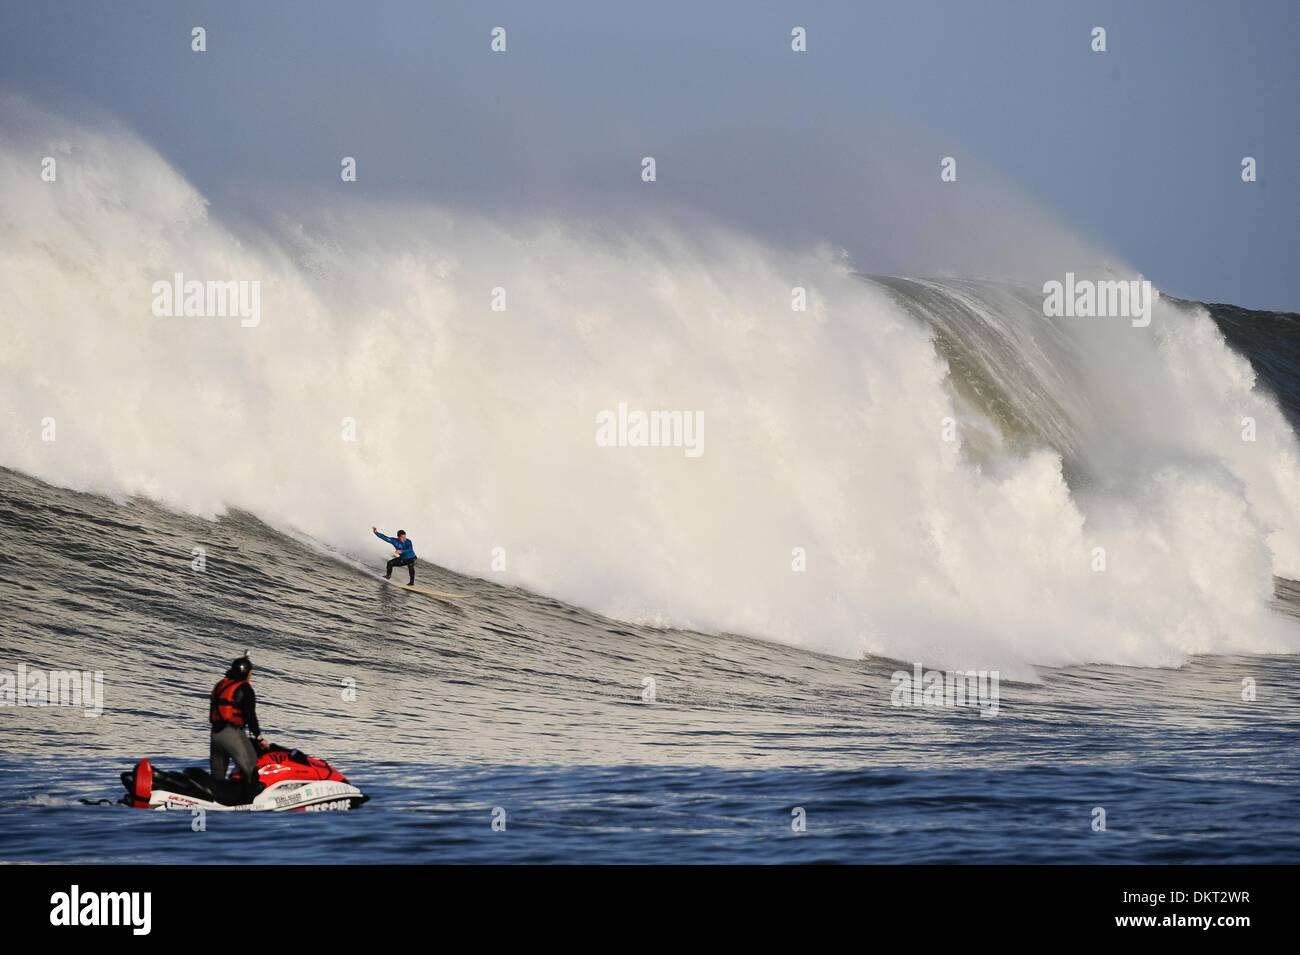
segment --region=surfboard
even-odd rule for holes
[[[378,579],[389,585],[404,591],[413,592],[436,599],[451,601],[468,599],[468,595],[442,592],[403,583],[379,575]]]

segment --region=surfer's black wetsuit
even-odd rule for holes
[[[409,567],[410,584],[414,586],[415,580],[415,566],[417,559],[413,557],[407,558],[396,557],[387,562],[387,570],[386,577],[390,577],[394,568],[399,567]]]

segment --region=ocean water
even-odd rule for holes
[[[1036,222],[998,224],[1039,230],[1012,279],[880,276],[835,249],[782,247],[734,227],[645,210],[565,220],[317,195],[243,219],[201,192],[152,145],[112,125],[77,123],[5,97],[0,106],[0,684],[24,667],[102,673],[104,710],[0,705],[0,861],[347,862],[1294,862],[1300,855],[1297,776],[1300,661],[1300,317],[1160,298],[1146,322],[1044,319],[1041,282],[1076,269],[1102,281],[1135,273]],[[207,760],[207,694],[230,660],[250,651],[266,736],[330,760],[372,799],[356,812],[282,817],[222,814],[144,813],[117,806],[120,773],[144,756],[171,770]],[[257,316],[159,314],[151,290],[176,276],[261,283]],[[601,415],[621,407],[702,416],[695,446],[606,447],[594,432]],[[996,675],[996,706],[895,706],[896,676],[917,668]],[[461,596],[433,601],[375,578],[389,552],[369,531],[410,530],[424,585]],[[31,188],[31,156],[61,155],[60,188]],[[510,312],[491,312],[489,290],[508,286]],[[793,288],[808,292],[807,312],[791,311]]]
[[[0,708],[0,858],[7,861],[246,862],[251,838],[276,834],[265,862],[1288,862],[1299,854],[1300,666],[1294,656],[1197,656],[1178,669],[1091,665],[1045,670],[1037,682],[1001,682],[997,715],[981,717],[979,707],[895,707],[891,675],[909,664],[840,658],[755,640],[620,623],[535,595],[421,566],[422,583],[468,596],[449,604],[394,589],[241,513],[206,522],[138,500],[121,503],[55,488],[8,471],[0,472],[0,638],[5,658],[45,668],[103,670],[105,710],[98,718],[68,707]],[[189,813],[147,813],[109,804],[124,792],[116,776],[144,755],[169,768],[206,763],[206,694],[228,660],[252,650],[260,715],[268,738],[330,759],[373,799],[355,812],[281,816],[209,813],[199,833]],[[201,573],[177,542],[202,541],[209,563]],[[655,679],[656,701],[644,700],[646,676]],[[355,702],[343,700],[344,680],[355,681]],[[1286,597],[1279,612],[1300,612],[1300,602]],[[1255,700],[1242,700],[1244,680],[1254,681]],[[1105,831],[1094,830],[1097,808],[1105,810]],[[791,828],[801,808],[806,830]]]

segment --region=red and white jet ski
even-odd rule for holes
[[[257,769],[261,789],[251,803],[247,802],[245,789],[238,771],[229,780],[216,780],[206,769],[194,768],[173,772],[155,769],[148,759],[142,759],[133,770],[123,773],[121,779],[128,792],[121,802],[135,808],[161,810],[198,808],[215,811],[311,811],[346,810],[358,807],[370,799],[325,760],[271,744],[258,756]]]

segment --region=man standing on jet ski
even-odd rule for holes
[[[398,530],[395,538],[386,536],[378,531],[377,527],[371,527],[376,537],[388,543],[396,549],[397,555],[387,563],[386,579],[391,579],[392,572],[395,567],[408,567],[411,587],[415,585],[415,564],[417,560],[412,541],[406,537],[405,530]]]
[[[253,667],[250,658],[243,656],[233,661],[225,676],[213,688],[210,698],[211,743],[210,748],[210,769],[212,778],[224,781],[231,758],[235,762],[242,776],[247,801],[251,802],[260,787],[256,765],[257,753],[246,732],[252,732],[259,749],[265,749],[267,744],[261,735],[255,708],[255,695],[250,681]]]

